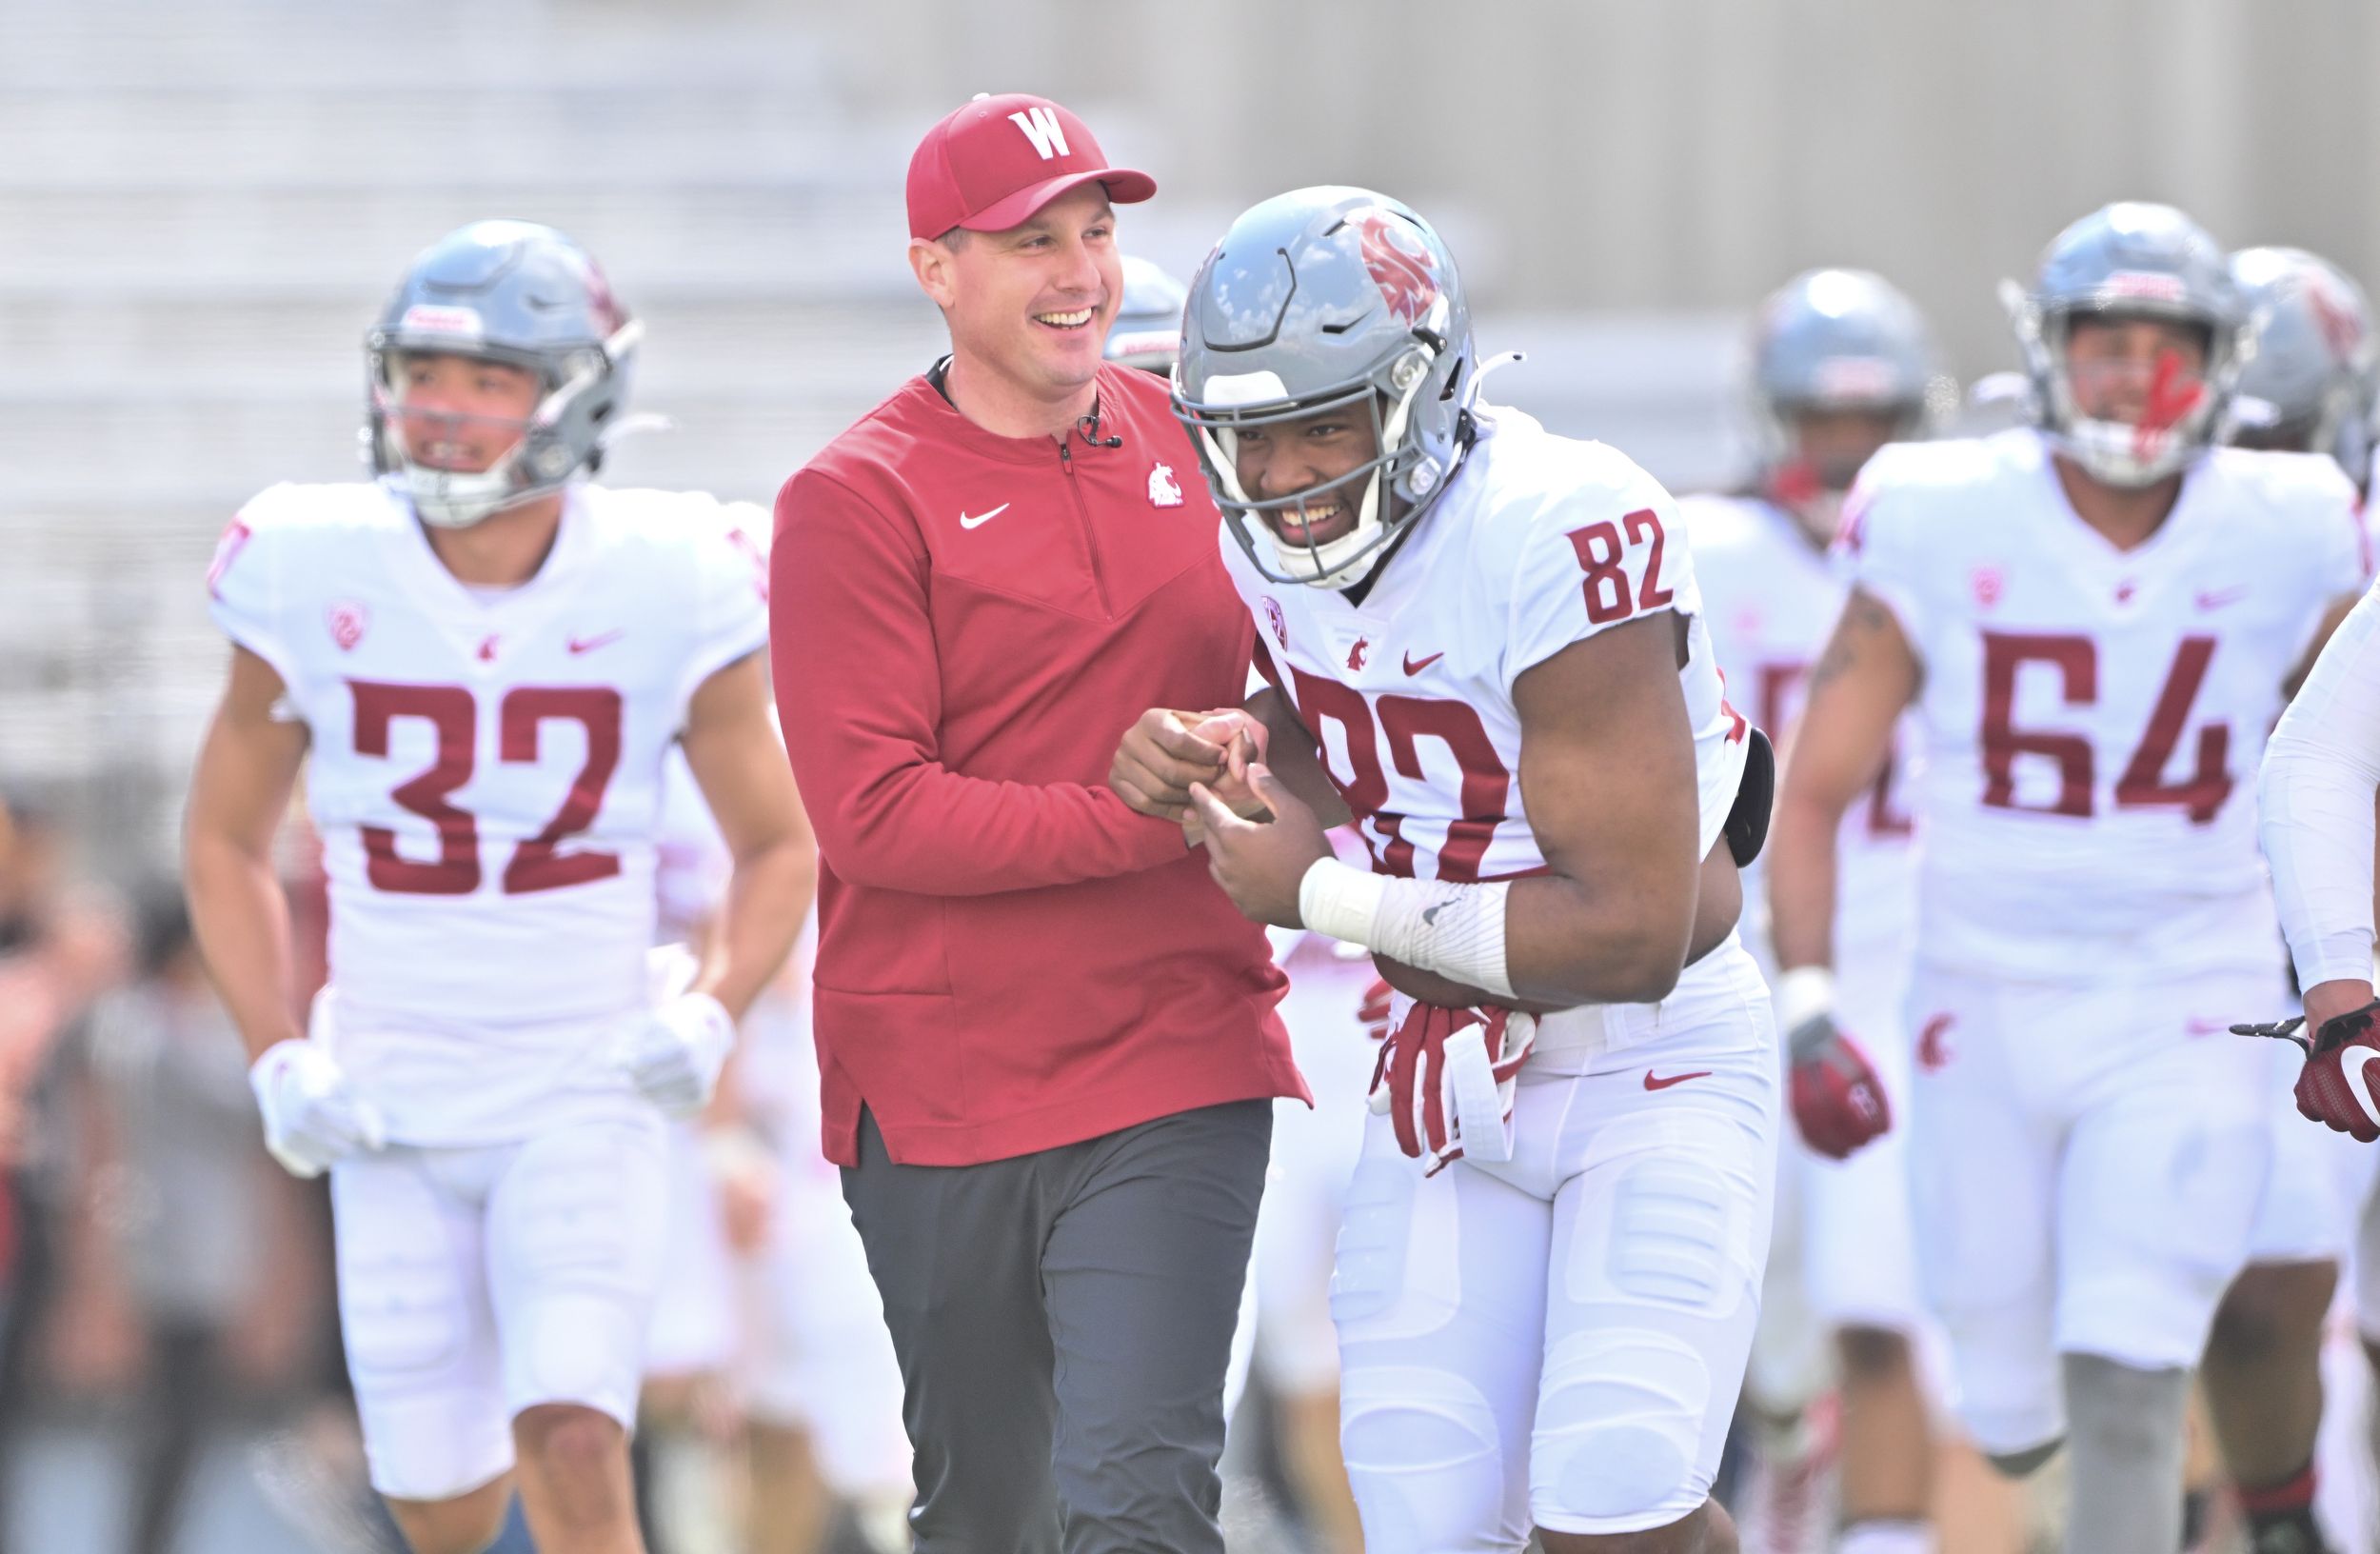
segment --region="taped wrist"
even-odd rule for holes
[[[1361,945],[1405,964],[1429,970],[1507,999],[1516,995],[1508,974],[1505,913],[1510,882],[1470,883],[1398,879],[1373,874],[1331,858],[1314,863],[1300,881],[1299,915],[1307,927],[1334,938]]]
[[[1790,1059],[1797,1063],[1811,1055],[1811,1049],[1823,1043],[1835,1030],[1835,983],[1831,969],[1818,966],[1803,966],[1784,972],[1778,979],[1775,994],[1777,1024],[1787,1040]]]

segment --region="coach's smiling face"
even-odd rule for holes
[[[986,369],[1015,393],[1048,403],[1067,399],[1090,386],[1101,360],[1104,338],[1121,304],[1122,287],[1113,211],[1102,185],[1092,181],[1053,200],[1018,227],[996,232],[952,231],[936,240],[912,244],[912,258],[922,286],[945,313],[960,374]]]

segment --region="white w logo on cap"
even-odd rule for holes
[[[1071,154],[1063,130],[1052,108],[1041,106],[1007,115],[1029,139],[1041,159],[1046,160],[1059,156]]]

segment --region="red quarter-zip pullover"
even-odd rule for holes
[[[1097,433],[1019,439],[997,436],[961,416],[925,376],[913,379],[800,469],[780,492],[771,569],[772,658],[784,735],[823,852],[814,1012],[828,1158],[856,1166],[858,1119],[864,1104],[898,1163],[961,1166],[1054,1147],[1197,1106],[1304,1092],[1274,1008],[1283,987],[1259,928],[1240,917],[1174,825],[1133,814],[1104,785],[1114,750],[1128,725],[1149,707],[1207,710],[1242,701],[1254,631],[1217,554],[1219,517],[1160,384],[1137,369],[1101,369]]]

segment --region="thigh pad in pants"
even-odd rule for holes
[[[663,1274],[667,1191],[663,1122],[658,1113],[639,1103],[615,1117],[559,1127],[524,1142],[491,1189],[487,1219],[489,1284],[503,1345],[505,1396],[509,1412],[559,1402],[597,1408],[632,1428],[650,1312]]]

